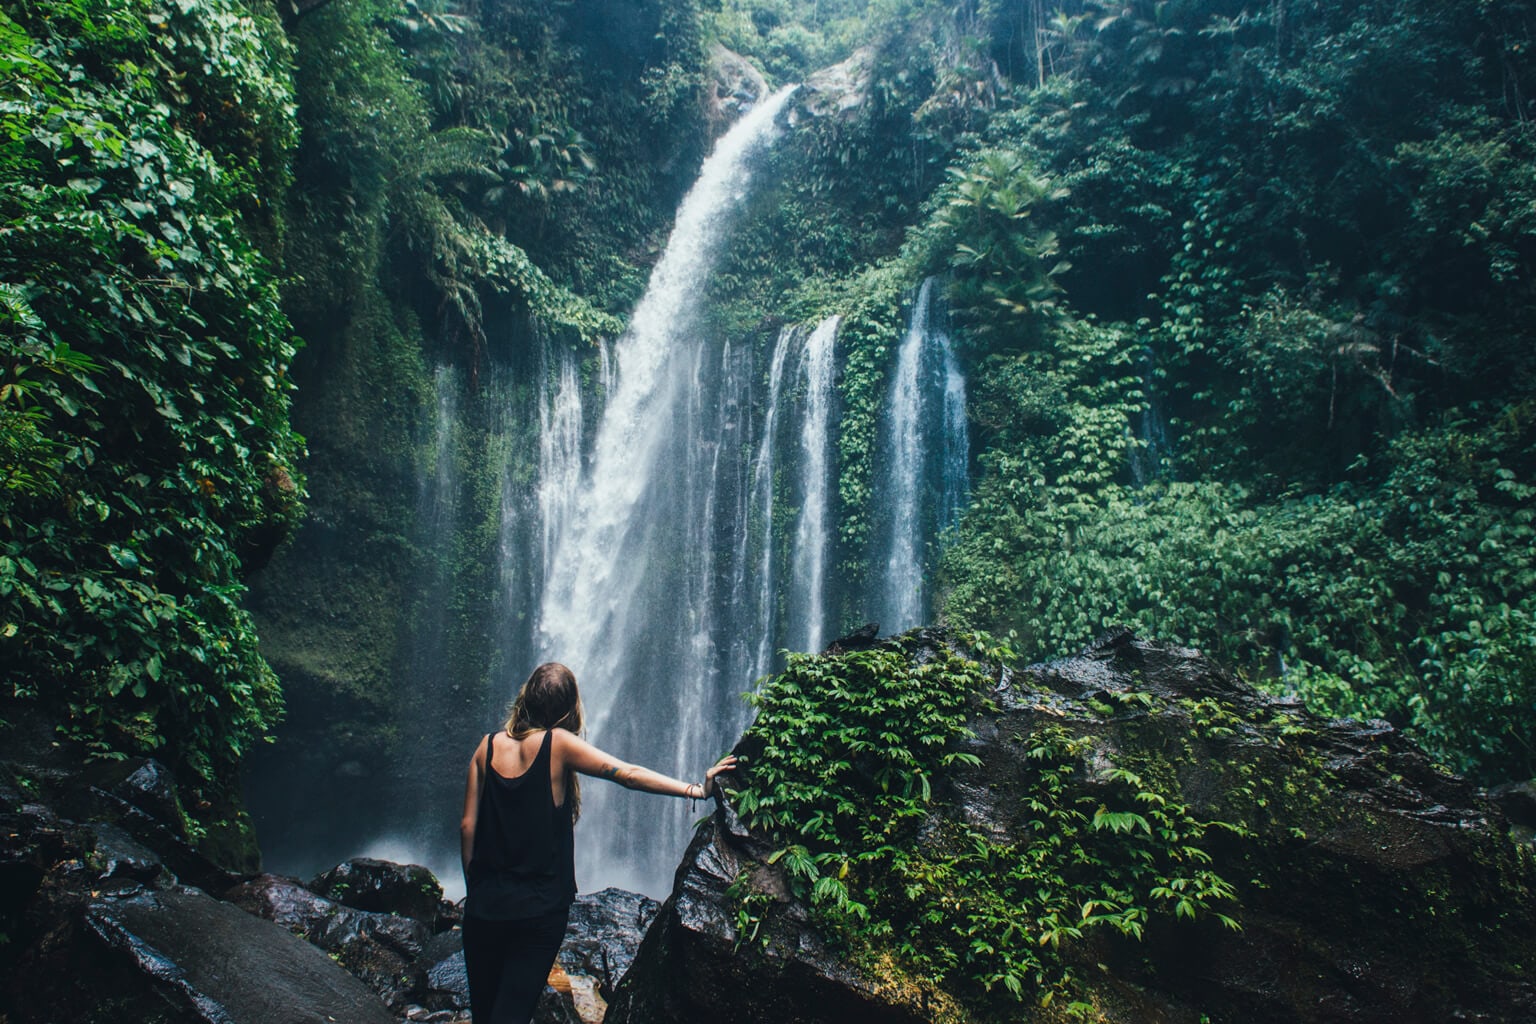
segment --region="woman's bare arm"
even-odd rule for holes
[[[567,730],[555,729],[555,753],[565,766],[582,774],[615,782],[627,788],[653,793],[682,797],[703,798],[712,792],[715,778],[720,772],[734,769],[736,762],[734,755],[724,758],[708,771],[703,783],[687,783],[644,767],[624,762],[608,754]]]
[[[463,814],[461,820],[461,859],[466,875],[472,854],[478,813],[479,797],[484,771],[482,760],[482,748],[487,745],[482,742],[476,749],[469,765]]]

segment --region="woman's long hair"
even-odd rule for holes
[[[584,711],[574,674],[563,664],[551,662],[537,666],[520,689],[509,711],[504,727],[507,734],[517,741],[534,731],[563,728],[579,736],[584,735]],[[580,817],[580,785],[575,773],[567,769],[565,782],[566,800],[571,807],[573,820]]]

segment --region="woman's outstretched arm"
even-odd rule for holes
[[[707,771],[703,782],[687,783],[644,767],[623,762],[564,729],[555,729],[555,753],[567,767],[582,774],[615,782],[628,788],[659,794],[700,799],[708,796],[714,791],[716,775],[735,769],[737,761],[734,755],[727,755]]]

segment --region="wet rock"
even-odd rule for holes
[[[858,629],[831,642],[827,647],[824,653],[831,654],[839,654],[852,651],[868,649],[876,644],[879,631],[878,623],[868,623]]]
[[[850,120],[867,103],[877,55],[872,47],[861,47],[842,62],[808,75],[796,95],[788,115],[789,124],[796,125],[807,119],[830,117]]]
[[[1072,657],[1010,673],[994,666],[995,689],[976,705],[962,750],[979,758],[980,766],[957,768],[935,786],[935,800],[916,842],[959,819],[1002,842],[1031,843],[1029,795],[1038,777],[1030,746],[1041,729],[1061,730],[1073,754],[1065,800],[1103,807],[1127,765],[1158,774],[1197,820],[1247,822],[1241,833],[1212,828],[1202,841],[1216,871],[1238,887],[1240,932],[1167,914],[1150,917],[1143,942],[1107,932],[1062,944],[1062,957],[1100,1020],[1112,1022],[1370,1022],[1536,1022],[1536,862],[1507,837],[1507,819],[1474,787],[1439,767],[1386,723],[1327,721],[1297,703],[1257,692],[1193,650],[1142,641],[1120,629]],[[983,1005],[972,995],[912,979],[888,953],[878,969],[821,933],[772,858],[773,843],[748,831],[724,803],[694,836],[677,881],[609,1006],[608,1023],[868,1022],[1066,1020],[1062,1007]],[[917,663],[937,657],[955,642],[942,631],[919,630],[887,640]],[[760,899],[749,934],[738,932],[743,891]]]
[[[1529,829],[1536,828],[1536,779],[1527,781],[1507,783],[1496,787],[1490,791],[1490,796],[1513,824]]]
[[[375,996],[321,952],[279,927],[187,886],[157,891],[136,886],[88,898],[79,911],[23,957],[20,974],[28,980],[24,998],[17,999],[9,985],[6,1012],[15,1024],[69,1020],[108,1024],[149,1020],[209,1024],[281,1021],[295,1024],[387,1024],[394,1019]]]
[[[916,993],[857,970],[814,930],[804,907],[794,906],[764,924],[764,930],[738,944],[736,899],[729,891],[741,872],[759,872],[767,881],[776,874],[765,862],[771,851],[764,845],[737,834],[720,814],[698,830],[684,857],[685,868],[608,1007],[607,1024],[639,1024],[650,1021],[687,1022],[859,1022],[863,1024],[920,1024],[931,1019]]]
[[[418,1002],[438,1009],[452,1002],[433,999],[427,974],[436,960],[431,949],[432,931],[428,924],[414,918],[360,910],[332,901],[302,886],[296,879],[263,874],[230,890],[225,898],[236,906],[271,921],[326,952],[392,1007],[402,1007]]]
[[[87,825],[86,830],[90,836],[90,851],[87,858],[101,880],[124,878],[143,883],[170,882],[169,873],[159,856],[114,824],[102,822]]]
[[[174,777],[164,765],[152,759],[136,759],[137,763],[128,762],[133,768],[123,780],[111,789],[112,793],[163,823],[177,823],[182,819],[183,812]]]
[[[307,887],[319,895],[359,910],[400,915],[436,924],[443,901],[442,886],[427,868],[417,865],[403,865],[371,858],[354,858],[337,865],[309,882]]]
[[[717,136],[741,116],[769,95],[769,87],[762,73],[742,56],[715,42],[710,48],[709,59],[710,87],[706,94],[708,118],[711,136]]]
[[[643,895],[615,888],[608,888],[595,893],[579,895],[572,906],[565,939],[559,954],[559,962],[571,977],[585,976],[596,980],[598,989],[604,999],[610,999],[619,981],[630,966],[644,936],[660,907],[658,902]]]
[[[462,947],[458,946],[434,962],[427,972],[427,986],[430,997],[436,1005],[444,1006],[467,1011],[469,1006],[468,983]],[[457,941],[459,932],[449,933]]]

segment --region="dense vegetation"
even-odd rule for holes
[[[8,716],[38,708],[96,755],[157,751],[182,768],[198,809],[228,810],[229,770],[282,710],[277,681],[257,652],[256,636],[242,602],[244,568],[263,560],[300,509],[302,440],[290,428],[287,367],[295,346],[268,257],[284,230],[272,200],[283,195],[295,125],[286,41],[274,17],[233,4],[46,2],[8,4],[0,25],[5,101],[0,114],[0,443],[5,453],[0,501],[0,633]]]
[[[1024,659],[1065,653],[1114,621],[1213,650],[1255,679],[1343,713],[1386,716],[1485,782],[1536,774],[1536,582],[1531,323],[1536,198],[1531,7],[1522,0],[1237,3],[1233,0],[980,0],[777,0],[564,4],[341,0],[292,6],[140,0],[10,0],[0,16],[0,451],[0,636],[8,707],[42,709],[102,756],[161,749],[209,792],[281,713],[274,675],[258,654],[243,587],[298,516],[307,474],[314,533],[280,553],[255,593],[268,655],[379,711],[368,729],[319,713],[360,748],[388,737],[383,713],[409,666],[396,623],[438,609],[440,661],[465,680],[487,675],[500,477],[531,474],[530,423],[471,402],[448,444],[430,436],[431,411],[509,367],[514,411],[552,344],[582,351],[618,330],[707,143],[708,45],[721,41],[783,83],[856,53],[866,75],[847,114],[806,119],[775,160],[750,224],[710,283],[723,333],[768,343],[781,322],[842,313],[839,547],[846,617],[871,558],[869,512],[877,408],[911,292],[926,276],[941,275],[971,382],[975,502],[941,555],[946,617],[1005,637]],[[398,502],[443,458],[457,460],[456,534],[427,540]],[[421,566],[435,566],[437,589],[411,592]]]
[[[1387,2],[1350,6],[1152,1],[1027,4],[726,5],[721,32],[783,73],[866,44],[871,81],[856,116],[813,123],[783,164],[777,203],[720,287],[754,310],[768,294],[789,294],[790,317],[845,313],[841,482],[843,568],[853,579],[870,565],[867,505],[877,406],[907,299],[922,277],[941,274],[971,375],[978,470],[973,506],[941,556],[946,615],[1003,636],[1027,659],[1067,653],[1114,621],[1216,651],[1254,679],[1342,713],[1385,717],[1410,729],[1450,764],[1492,782],[1536,772],[1536,566],[1532,562],[1532,255],[1531,12],[1525,4]],[[858,587],[849,588],[847,626],[858,616]]]
[[[1017,739],[1028,778],[1024,841],[976,813],[959,813],[954,778],[981,761],[962,747],[971,723],[996,712],[988,656],[1010,658],[1011,652],[987,649],[985,638],[971,637],[972,654],[945,646],[918,664],[898,644],[840,655],[798,656],[752,696],[758,715],[740,748],[747,769],[733,801],[746,821],[779,845],[772,857],[797,896],[813,908],[823,929],[877,975],[896,969],[987,1014],[989,1008],[1010,1020],[1022,999],[1048,1006],[1058,995],[1071,1004],[1079,989],[1064,953],[1100,932],[1140,940],[1150,921],[1208,917],[1236,929],[1236,889],[1213,868],[1207,833],[1245,833],[1246,825],[1201,820],[1180,801],[1167,763],[1108,768],[1108,797],[1072,791],[1067,781],[1091,758],[1091,741],[1052,723]],[[752,944],[775,898],[744,875],[737,880],[739,944]],[[1158,703],[1150,694],[1118,694],[1103,714]]]
[[[1404,723],[1451,764],[1497,780],[1536,772],[1535,566],[1531,560],[1533,442],[1528,327],[1533,297],[1529,14],[1521,5],[1394,3],[1348,7],[1290,4],[1255,13],[1237,5],[1164,3],[1093,7],[1059,18],[1041,40],[1056,74],[990,120],[936,199],[936,221],[974,210],[1006,229],[964,239],[951,256],[956,308],[976,346],[977,422],[988,440],[975,505],[946,562],[952,615],[1012,635],[1030,654],[1063,651],[1116,619],[1203,646],[1325,707]]]

